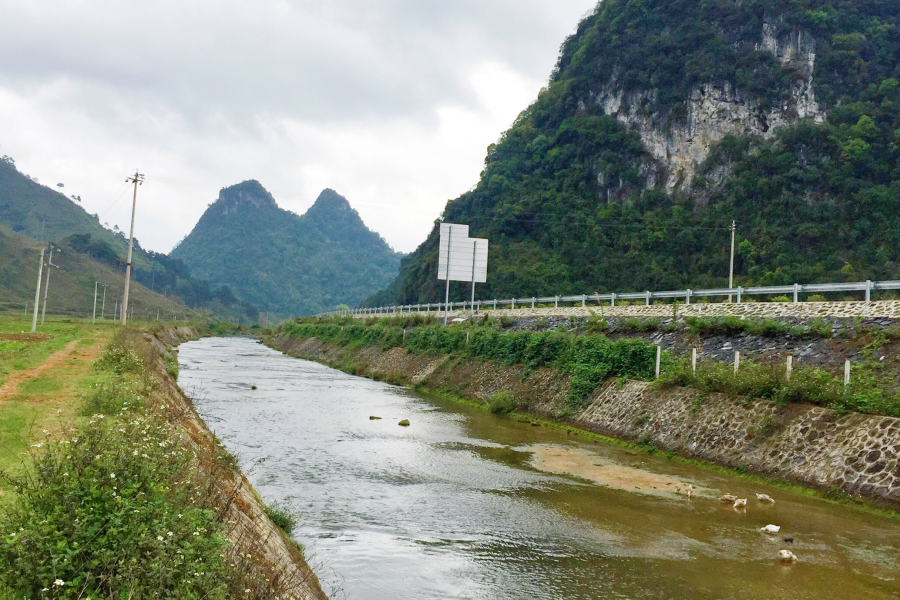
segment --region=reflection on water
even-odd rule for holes
[[[900,523],[658,457],[595,443],[545,427],[537,427],[285,356],[248,339],[211,338],[180,346],[181,386],[195,396],[198,411],[242,464],[265,501],[288,504],[302,520],[294,534],[321,565],[317,570],[327,584],[337,572],[350,599],[398,599],[791,598],[900,598]],[[781,547],[790,547],[801,559],[795,566],[780,566],[775,555]],[[717,500],[725,492],[749,499],[746,510],[737,510]],[[757,503],[754,492],[767,493],[776,499],[775,505]],[[778,536],[759,531],[767,523],[782,526]],[[685,494],[688,484],[694,488],[692,499]],[[411,427],[396,425],[406,417]]]

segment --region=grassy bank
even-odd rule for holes
[[[457,355],[461,357],[495,360],[507,365],[522,364],[528,369],[548,367],[571,378],[569,403],[577,407],[600,384],[612,377],[646,380],[654,379],[656,346],[640,339],[621,339],[614,341],[607,338],[608,324],[603,318],[593,318],[578,328],[563,327],[550,331],[507,330],[503,322],[493,319],[482,319],[443,327],[437,319],[412,314],[406,317],[360,320],[351,318],[303,319],[284,324],[275,334],[291,337],[314,338],[351,348],[372,345],[382,348],[402,347],[412,353]],[[704,396],[714,392],[735,396],[767,399],[780,404],[809,403],[837,410],[900,417],[900,396],[897,384],[898,373],[878,357],[884,347],[896,337],[893,329],[861,331],[868,343],[860,350],[863,360],[855,362],[850,385],[845,386],[841,377],[815,366],[797,365],[789,380],[782,365],[758,364],[745,357],[736,375],[731,364],[702,360],[694,372],[689,360],[662,352],[660,387],[682,386],[697,389]],[[735,332],[769,336],[828,337],[830,333],[827,323],[817,321],[801,326],[788,326],[772,320],[746,321],[713,318],[686,320],[684,327],[697,336]],[[654,321],[648,325],[651,329],[662,325]]]
[[[260,557],[260,548],[228,541],[234,524],[225,518],[238,492],[221,483],[235,478],[235,460],[220,449],[216,456],[202,450],[175,424],[188,416],[166,401],[164,374],[160,373],[155,352],[138,329],[99,330],[86,327],[80,332],[102,349],[97,360],[87,363],[63,411],[21,431],[0,431],[0,444],[11,449],[0,471],[6,491],[0,503],[0,598],[282,598],[291,583]],[[58,390],[55,375],[41,383],[27,382],[29,386]],[[171,353],[160,367],[176,375],[177,362]],[[17,452],[25,439],[28,451]]]
[[[474,324],[443,326],[431,319],[412,316],[407,319],[374,319],[363,322],[351,319],[335,319],[329,320],[303,319],[285,325],[277,334],[307,338],[311,337],[345,346],[377,345],[382,348],[405,347],[409,352],[435,355],[451,354],[463,357],[493,360],[509,365],[522,363],[529,370],[547,366],[571,377],[569,403],[579,405],[595,387],[610,377],[649,379],[655,374],[656,347],[641,340],[627,340],[612,341],[601,335],[577,336],[561,331],[538,332],[518,331],[502,331],[500,322],[489,320]]]

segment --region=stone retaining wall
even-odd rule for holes
[[[749,318],[780,317],[812,318],[817,317],[851,318],[855,317],[872,318],[900,318],[900,301],[894,300],[877,301],[819,302],[761,302],[686,304],[661,304],[629,306],[589,305],[585,307],[561,306],[557,308],[527,308],[483,310],[477,314],[500,317],[537,317],[560,316],[587,317],[592,315],[632,317],[671,317],[677,312],[677,316],[736,316]],[[357,318],[390,317],[407,313],[381,313],[365,315],[352,315]],[[450,312],[450,318],[466,318],[472,313],[467,310],[455,310]],[[443,317],[443,311],[422,312],[418,314]]]
[[[267,342],[293,355],[349,369],[359,375],[446,391],[473,400],[487,401],[492,393],[506,389],[514,395],[522,410],[620,439],[649,442],[684,455],[731,467],[783,477],[788,480],[821,489],[836,489],[900,509],[900,419],[851,413],[840,416],[833,411],[811,405],[789,405],[784,407],[765,401],[711,394],[699,402],[696,390],[684,388],[659,389],[650,383],[637,381],[610,382],[594,391],[583,407],[574,413],[567,411],[569,379],[544,367],[526,373],[522,365],[508,366],[490,361],[474,360],[462,361],[448,357],[411,354],[399,347],[384,351],[374,346],[350,349],[312,339],[282,338]]]

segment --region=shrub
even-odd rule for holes
[[[116,376],[109,379],[103,380],[93,386],[86,395],[81,413],[88,416],[96,414],[101,414],[109,416],[115,415],[127,409],[142,410],[144,407],[147,389],[142,378],[134,376]]]
[[[516,403],[513,394],[506,390],[492,393],[488,400],[488,407],[491,413],[502,415],[508,414],[514,411],[516,407]]]
[[[786,295],[780,295],[778,296],[772,297],[770,301],[775,302],[788,303],[793,301],[792,297],[790,297]]]
[[[281,529],[286,533],[290,535],[297,525],[297,518],[295,514],[286,507],[277,503],[265,507],[266,515]]]
[[[100,358],[95,364],[95,368],[102,370],[107,370],[119,375],[126,373],[140,374],[144,372],[144,361],[134,350],[127,347],[118,340],[105,349]]]
[[[82,431],[63,443],[49,443],[35,459],[33,469],[19,477],[4,476],[18,491],[0,522],[0,580],[18,597],[82,598],[87,597],[149,597],[224,598],[227,592],[228,566],[222,555],[226,545],[214,517],[217,500],[212,482],[191,467],[189,457],[172,438],[166,424],[143,418],[122,423],[97,417]]]
[[[808,297],[806,301],[809,302],[827,302],[827,298],[824,296],[820,294],[813,294]]]

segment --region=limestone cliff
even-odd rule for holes
[[[763,24],[757,49],[771,53],[781,65],[792,73],[794,80],[788,96],[775,106],[766,109],[747,93],[727,82],[708,82],[695,87],[685,103],[684,118],[670,119],[647,108],[655,105],[656,90],[633,92],[625,95],[614,80],[609,82],[597,96],[596,101],[607,115],[611,115],[639,134],[646,151],[655,159],[655,164],[644,166],[645,185],[648,189],[662,183],[670,191],[678,187],[685,189],[691,184],[698,167],[707,157],[712,147],[727,135],[743,136],[750,135],[770,140],[779,129],[806,117],[818,123],[824,122],[826,114],[816,101],[813,86],[816,55],[816,40],[808,31],[797,29],[779,35],[776,23],[768,21]],[[719,173],[717,178],[721,180],[727,173]]]

